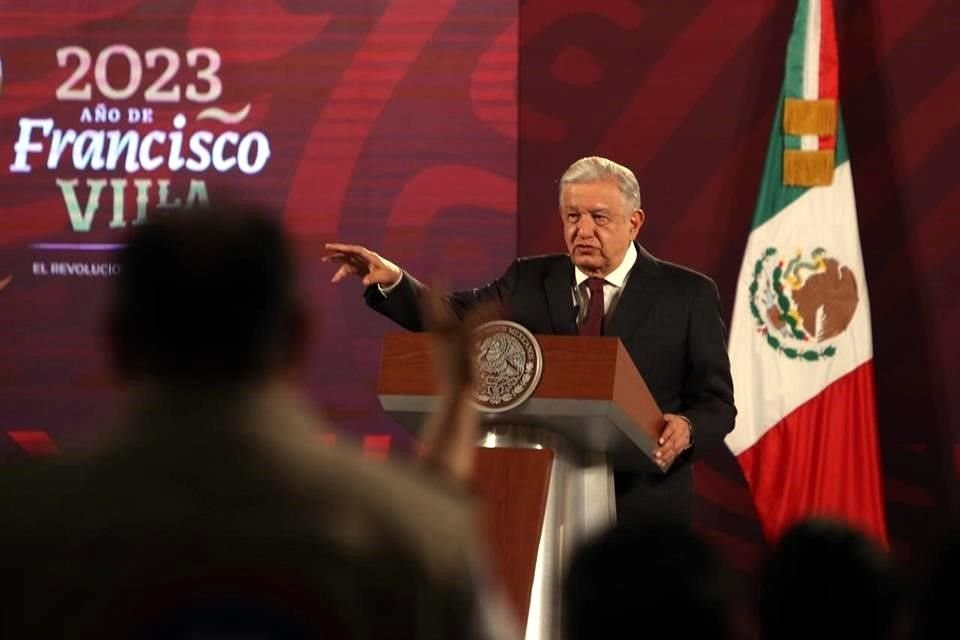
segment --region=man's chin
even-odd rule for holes
[[[586,255],[579,252],[574,252],[572,259],[575,265],[585,272],[596,271],[602,269],[604,261],[600,255]]]

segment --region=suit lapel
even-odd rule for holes
[[[564,335],[575,335],[577,330],[572,297],[573,273],[573,264],[567,255],[558,260],[548,273],[544,281],[544,286],[548,303],[552,327],[555,334]]]
[[[638,253],[637,260],[631,271],[623,292],[611,316],[605,324],[604,335],[617,336],[625,340],[638,325],[640,321],[652,308],[657,298],[662,282],[656,260],[643,247],[635,243]]]

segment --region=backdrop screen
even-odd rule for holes
[[[517,9],[515,0],[407,1],[243,2],[132,0],[26,3],[0,10],[0,211],[0,430],[8,453],[22,432],[44,432],[59,449],[88,440],[108,421],[116,403],[101,339],[103,305],[116,269],[117,251],[128,231],[156,207],[174,215],[186,205],[229,197],[253,200],[274,207],[298,243],[304,287],[315,315],[307,384],[312,397],[346,430],[409,439],[380,411],[375,392],[381,336],[393,326],[363,306],[358,282],[330,285],[331,266],[320,262],[324,243],[334,239],[367,244],[424,278],[442,273],[451,286],[474,284],[498,275],[515,254]]]

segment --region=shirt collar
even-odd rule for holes
[[[637,260],[638,256],[637,250],[633,242],[631,242],[623,259],[619,266],[605,277],[606,282],[619,288],[622,288],[626,279]],[[577,288],[587,280],[589,276],[583,272],[575,264],[575,280]]]

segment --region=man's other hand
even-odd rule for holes
[[[672,414],[664,414],[666,425],[658,441],[658,447],[655,452],[655,461],[660,468],[665,471],[673,463],[677,456],[691,446],[691,426],[684,417]]]
[[[338,283],[343,280],[349,275],[356,275],[361,278],[364,287],[376,284],[384,287],[388,287],[398,282],[402,276],[402,271],[397,265],[376,253],[362,246],[339,243],[326,243],[325,248],[332,253],[323,257],[321,261],[338,263],[340,266],[331,279],[331,283]]]

